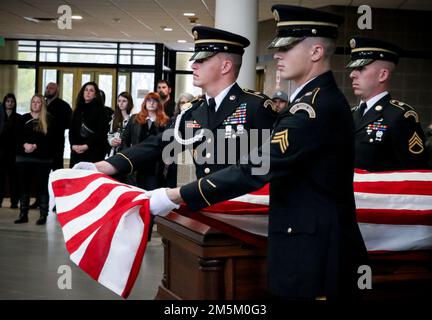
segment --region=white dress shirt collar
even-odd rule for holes
[[[215,100],[216,105],[215,110],[216,111],[217,111],[221,103],[232,87],[233,85],[234,87],[235,82],[223,90],[215,97],[213,97]],[[208,101],[211,97],[206,93],[206,98],[208,104]]]
[[[316,78],[317,77],[315,77],[311,79],[306,82],[300,86],[291,94],[289,103],[292,103],[296,97],[299,92],[310,82]]]
[[[381,99],[388,94],[388,91],[385,91],[373,97],[366,102],[367,106],[363,114],[365,114],[371,108]],[[360,101],[360,104],[364,102],[362,101]]]

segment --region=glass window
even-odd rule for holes
[[[131,64],[138,65],[154,65],[155,63],[155,57],[153,56],[144,55],[135,51],[134,50],[133,63]]]
[[[31,99],[35,92],[36,73],[36,69],[26,68],[18,68],[17,90],[16,94],[17,102],[17,112],[22,114],[30,112],[30,103]]]
[[[122,64],[147,65],[155,65],[155,44],[130,44],[124,43],[120,45],[120,52],[119,63]]]
[[[45,90],[47,84],[51,82],[56,83],[57,83],[57,70],[55,69],[43,69],[42,76],[42,89],[40,90]]]
[[[141,109],[141,105],[145,96],[148,92],[152,91],[154,86],[154,73],[136,72],[132,72],[131,90],[131,94],[134,102],[134,108],[133,113],[138,113]]]
[[[118,77],[118,85],[117,89],[118,93],[119,94],[125,91],[127,91],[127,75],[125,74],[119,74]]]
[[[62,99],[68,103],[72,108],[73,104],[73,94],[74,74],[72,73],[63,73],[62,78],[61,88],[62,92]]]
[[[113,81],[113,77],[112,75],[108,75],[100,74],[98,77],[98,85],[101,91],[102,90],[105,94],[105,106],[112,107],[112,99],[113,91],[112,93]]]
[[[19,41],[18,42],[18,60],[27,61],[36,61],[36,41],[25,41],[21,40]],[[16,41],[10,41],[12,42],[10,43],[14,42]]]
[[[67,62],[90,63],[106,63],[113,64],[117,63],[117,44],[113,43],[106,43],[84,42],[70,42],[62,41],[58,42],[56,41],[50,42],[42,41],[40,45],[51,46],[58,46],[60,53],[60,62]]]
[[[81,77],[82,81],[81,79],[81,86],[82,86],[86,83],[92,81],[91,78],[91,74],[85,73],[83,73]]]
[[[41,47],[40,50],[40,61],[49,62],[57,62],[57,48],[47,47]]]

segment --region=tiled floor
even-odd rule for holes
[[[92,279],[74,264],[69,258],[59,224],[54,215],[49,215],[46,226],[36,226],[35,222],[39,216],[38,210],[31,210],[29,216],[29,223],[17,225],[13,223],[19,214],[19,209],[10,209],[6,198],[0,211],[0,299],[123,299]],[[163,250],[160,237],[154,231],[152,239],[148,244],[139,275],[128,299],[154,299],[162,277],[163,269]],[[58,273],[59,267],[63,265],[70,266],[72,273],[72,288],[60,290],[57,284],[63,273]]]

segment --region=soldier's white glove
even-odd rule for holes
[[[149,197],[150,197],[150,210],[153,215],[165,216],[174,209],[176,209],[180,207],[180,205],[176,204],[169,199],[167,195],[166,190],[168,188],[160,188],[151,191],[147,191],[145,194]]]
[[[95,164],[91,162],[78,162],[80,163],[75,164],[72,169],[90,170],[91,171],[98,171],[98,170]]]

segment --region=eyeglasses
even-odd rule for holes
[[[147,102],[152,103],[158,103],[159,101],[155,99],[151,98],[147,98],[149,99],[146,99],[146,104]]]

